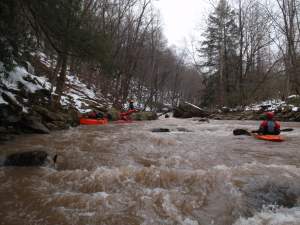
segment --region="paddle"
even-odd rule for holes
[[[281,129],[280,132],[290,132],[294,130],[293,128],[288,128],[284,129]],[[250,132],[252,133],[259,133],[259,131],[257,130],[253,131]]]
[[[235,129],[234,131],[233,129],[233,134],[237,136],[238,135],[244,135],[251,136],[251,133],[256,133],[260,132],[258,130],[252,131],[251,132],[245,129]],[[282,132],[289,132],[295,130],[292,128],[288,128],[280,130]]]

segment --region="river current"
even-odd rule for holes
[[[63,131],[54,132],[49,135],[27,135],[18,137],[13,141],[0,146],[2,156],[8,152],[36,150],[45,150],[52,155],[59,154],[56,168],[50,167],[30,168],[0,167],[0,225],[155,225],[162,224],[173,225],[300,225],[300,123],[282,123],[283,128],[294,128],[294,132],[282,133],[287,141],[280,143],[275,143],[258,140],[248,136],[232,136],[232,130],[236,128],[255,129],[258,123],[253,121],[210,121],[210,123],[200,122],[195,119],[178,119],[171,118],[148,122],[138,122],[130,124],[111,124],[104,126],[82,126]],[[170,133],[151,133],[152,128],[170,128]]]

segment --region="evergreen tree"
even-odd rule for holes
[[[0,60],[4,65],[6,71],[10,71],[13,67],[15,62],[19,63],[23,60],[27,59],[23,57],[27,54],[26,53],[30,52],[33,45],[34,45],[32,37],[30,33],[30,26],[24,18],[24,12],[19,1],[17,0],[1,0],[0,3]]]
[[[205,40],[202,42],[202,46],[200,50],[202,56],[204,60],[203,66],[207,72],[208,77],[209,76],[217,77],[217,79],[210,77],[209,79],[218,80],[217,81],[212,89],[211,81],[206,91],[215,96],[215,100],[220,106],[228,104],[227,98],[232,88],[234,69],[234,62],[237,58],[238,31],[235,19],[236,13],[231,8],[226,0],[220,0],[213,13],[208,17],[208,26],[204,35]]]

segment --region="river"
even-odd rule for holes
[[[223,121],[199,122],[195,119],[181,119],[170,118],[147,122],[138,122],[130,124],[112,124],[104,126],[82,126],[63,131],[54,132],[49,135],[29,135],[19,136],[16,140],[0,146],[2,155],[8,152],[36,150],[45,150],[52,154],[59,154],[56,168],[43,167],[39,168],[0,167],[0,225],[152,225],[163,224],[170,225],[232,225],[300,225],[300,123],[282,123],[283,128],[292,127],[295,131],[283,134],[287,141],[279,143],[261,141],[248,136],[232,136],[232,129],[243,128],[255,129],[258,123],[253,121]],[[170,133],[152,133],[151,129],[160,127],[172,129]]]

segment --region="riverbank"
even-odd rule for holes
[[[204,119],[227,120],[261,120],[261,116],[268,111],[275,111],[275,119],[280,121],[289,122],[300,122],[300,107],[295,107],[294,105],[290,105],[284,102],[279,103],[281,104],[275,105],[255,105],[251,107],[246,107],[242,109],[232,109],[224,107],[220,110],[214,111],[209,111],[189,103],[184,103],[179,105],[178,107],[174,108],[174,117],[179,118],[186,118],[199,117]],[[297,97],[297,101],[293,103],[299,104],[299,97]]]

